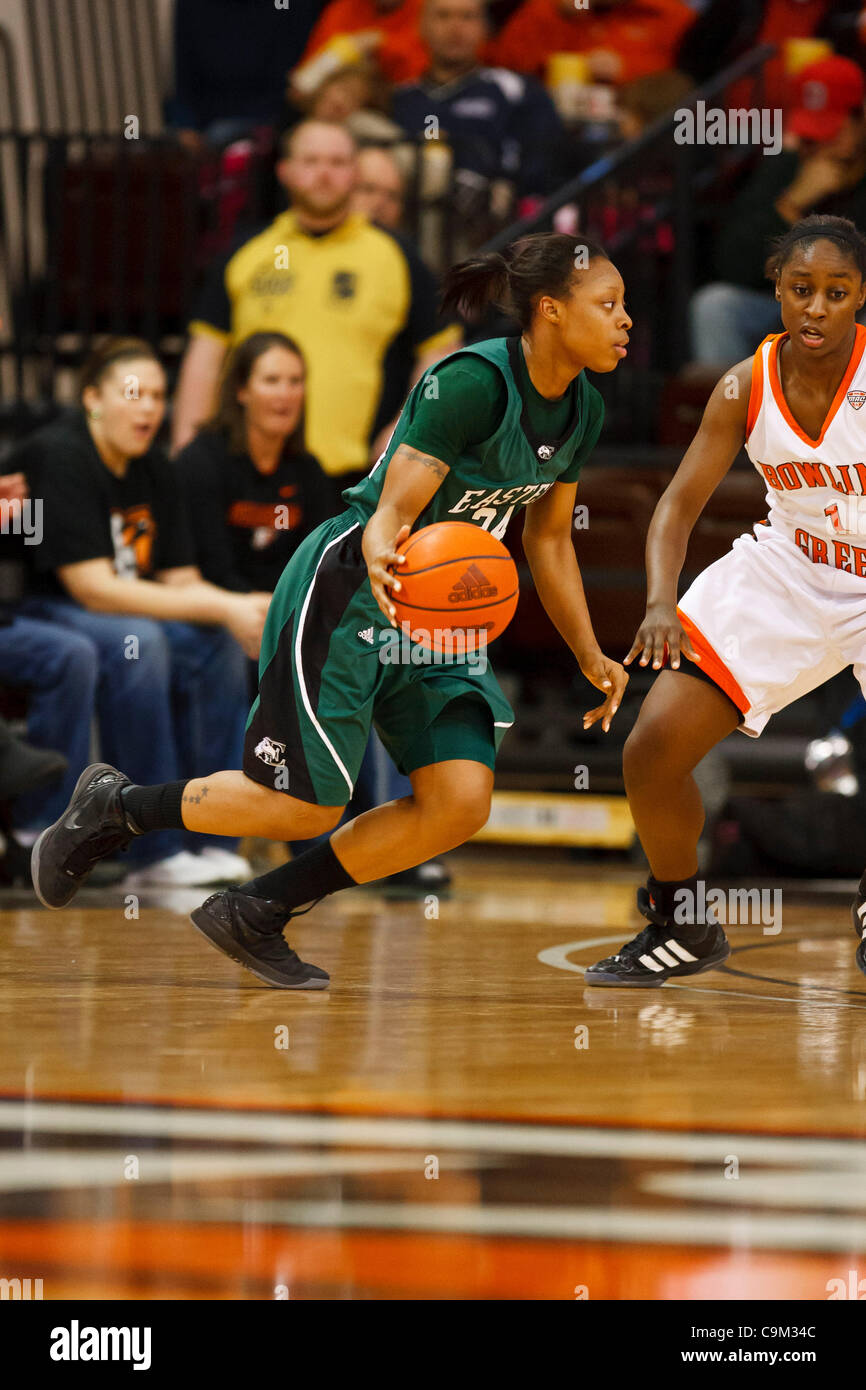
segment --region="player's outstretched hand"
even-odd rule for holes
[[[399,579],[393,571],[406,561],[404,556],[398,552],[410,536],[411,527],[405,524],[399,530],[391,546],[378,550],[369,557],[365,554],[372,593],[380,609],[391,626],[396,627],[394,606],[391,600],[391,591],[398,593],[401,587]]]
[[[631,649],[625,658],[624,664],[628,665],[640,654],[640,666],[647,666],[651,661],[654,670],[659,670],[664,664],[667,651],[672,669],[679,669],[681,652],[692,660],[699,663],[701,658],[695,651],[679,619],[674,605],[649,605],[644,619],[637,633]]]
[[[611,721],[619,706],[630,676],[621,664],[605,656],[599,651],[596,655],[580,663],[580,668],[584,676],[597,688],[605,692],[607,698],[603,704],[584,714],[583,727],[588,729],[601,718],[604,732],[609,731]]]

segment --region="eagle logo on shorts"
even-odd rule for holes
[[[256,746],[254,751],[256,756],[269,766],[284,767],[285,744],[271,739],[265,736]]]
[[[859,410],[866,401],[866,391],[860,390],[852,390],[847,393],[847,400],[855,410]]]

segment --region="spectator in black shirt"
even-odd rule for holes
[[[151,347],[137,339],[113,339],[95,353],[85,369],[81,392],[84,411],[32,434],[17,452],[13,465],[28,478],[31,494],[42,506],[43,537],[33,549],[34,593],[23,606],[31,616],[57,623],[90,639],[98,654],[97,710],[102,758],[129,768],[133,779],[171,781],[205,774],[218,766],[240,766],[247,702],[245,654],[256,655],[269,596],[231,593],[206,582],[195,565],[180,483],[173,466],[153,444],[165,411],[165,375]],[[219,838],[194,855],[186,832],[162,832],[155,852],[146,840],[134,841],[129,852],[141,883],[200,884],[236,878],[250,867]]]
[[[461,213],[476,212],[490,201],[493,181],[506,180],[520,199],[546,196],[556,187],[566,138],[557,110],[545,89],[534,77],[499,67],[482,66],[480,59],[488,34],[484,0],[426,0],[420,30],[430,53],[430,66],[418,81],[397,86],[392,93],[391,115],[408,135],[442,140],[453,152],[456,177],[454,196]]]
[[[236,592],[272,592],[288,560],[308,533],[343,508],[336,486],[304,446],[305,365],[296,342],[279,332],[259,332],[245,339],[232,352],[222,381],[215,415],[176,458],[184,484],[196,562],[206,580]]]
[[[291,0],[291,11],[286,4],[252,3],[248,0],[175,0],[173,45],[174,67],[174,93],[166,104],[167,123],[178,130],[184,143],[196,149],[206,143],[220,147],[260,126],[274,124],[283,112],[287,72],[298,63],[322,5],[319,0]]]

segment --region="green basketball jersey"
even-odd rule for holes
[[[521,366],[519,338],[496,338],[459,349],[429,370],[410,393],[385,452],[364,480],[342,493],[347,504],[365,523],[376,509],[390,459],[407,434],[418,411],[438,400],[437,369],[458,357],[472,356],[485,359],[501,372],[508,393],[500,425],[490,437],[465,449],[457,459],[447,459],[451,469],[414,525],[416,529],[435,522],[457,520],[477,524],[501,540],[516,508],[528,505],[544,495],[557,480],[575,482],[586,456],[596,441],[604,414],[600,396],[581,371],[567,389],[572,404],[565,428],[558,438],[540,438],[531,428],[527,407],[518,385]]]

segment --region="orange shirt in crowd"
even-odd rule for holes
[[[786,73],[785,40],[813,37],[820,23],[832,8],[834,0],[766,0],[764,16],[754,41],[755,46],[770,43],[780,44],[780,50],[775,57],[769,59],[763,68],[763,85],[759,87],[754,78],[744,78],[727,89],[723,103],[731,108],[751,107],[761,101],[765,107],[786,109],[790,106],[792,97],[791,79]]]
[[[616,81],[622,83],[672,67],[678,43],[695,17],[695,12],[680,0],[628,0],[609,9],[594,8],[590,0],[585,8],[577,8],[572,0],[524,0],[523,4],[512,16],[493,45],[491,62],[544,79],[548,56],[560,52],[589,54],[593,50],[611,50],[620,56],[621,66]]]
[[[341,37],[380,30],[383,39],[374,52],[382,75],[391,83],[416,81],[429,65],[428,51],[418,32],[423,0],[404,0],[394,8],[379,11],[372,0],[332,0],[324,9],[311,34],[299,67]]]
[[[833,0],[767,0],[763,22],[756,40],[756,44],[773,43],[783,45],[786,39],[812,37],[821,22],[832,9]],[[769,60],[764,68],[764,102],[768,107],[783,107],[790,102],[790,79],[786,78],[784,50]]]

